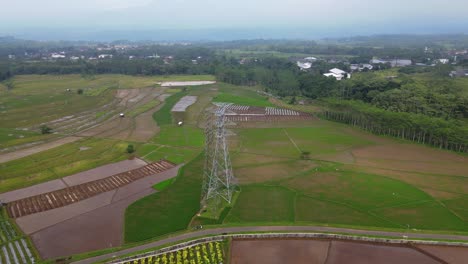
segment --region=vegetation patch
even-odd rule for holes
[[[129,143],[116,140],[102,139],[86,139],[70,143],[36,154],[16,160],[0,164],[0,193],[29,186],[51,180],[56,179],[103,165],[129,158],[126,149]],[[85,151],[79,150],[83,146],[90,148]]]
[[[430,202],[412,204],[396,207],[392,207],[375,210],[374,212],[398,224],[403,228],[433,230],[456,231],[467,231],[467,223],[463,220],[436,201],[428,201]]]
[[[247,186],[242,186],[240,195],[233,207],[225,222],[237,223],[244,222],[290,222],[294,221],[294,203],[295,193],[285,188],[276,186],[270,186],[251,185]]]
[[[139,200],[128,207],[125,214],[125,242],[136,242],[174,232],[186,229],[189,225],[192,218],[199,210],[202,180],[204,158],[203,154],[199,156],[181,168],[173,183],[164,190],[148,196]]]
[[[153,118],[159,126],[172,124],[172,115],[171,110],[176,103],[184,96],[187,95],[187,92],[180,92],[172,95],[165,100],[164,104],[158,111],[153,114]]]
[[[295,219],[297,223],[302,222],[311,222],[329,224],[339,224],[363,226],[398,227],[368,213],[364,211],[357,210],[349,206],[328,201],[319,200],[303,195],[299,195],[296,200],[295,208],[296,212],[296,216]]]
[[[173,183],[174,179],[167,179],[167,180],[160,182],[153,186],[153,188],[157,190],[158,191],[162,191],[166,189],[168,187]]]
[[[239,105],[255,106],[262,107],[270,107],[274,106],[273,104],[269,102],[266,98],[260,97],[262,98],[255,98],[240,96],[233,95],[228,93],[220,93],[220,94],[216,96],[213,100],[215,102],[222,102],[231,103]]]
[[[148,111],[154,108],[160,104],[161,103],[159,100],[155,99],[145,104],[139,106],[133,109],[129,112],[127,114],[128,116],[133,117]]]

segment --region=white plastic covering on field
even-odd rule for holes
[[[185,112],[188,107],[196,102],[197,98],[197,96],[184,96],[174,105],[171,111],[174,112]]]
[[[157,84],[159,84],[163,87],[169,87],[186,86],[195,86],[213,84],[217,82],[215,81],[180,81],[178,82],[161,82]]]
[[[266,115],[272,115],[289,116],[300,115],[299,112],[287,109],[283,109],[270,107],[266,107]]]

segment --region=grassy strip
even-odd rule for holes
[[[231,103],[239,105],[258,106],[259,107],[273,107],[274,105],[265,98],[261,97],[250,97],[233,95],[228,93],[221,93],[212,100],[215,102],[224,102]]]
[[[153,188],[159,191],[162,191],[169,187],[174,181],[174,179],[172,178],[170,179],[168,179],[164,181],[160,182],[153,186]]]
[[[45,151],[26,157],[1,164],[0,169],[0,193],[34,185],[40,183],[59,178],[90,169],[106,164],[123,160],[129,157],[126,151],[128,143],[116,140],[102,139],[84,139]],[[89,149],[80,151],[80,147],[88,147]],[[139,144],[134,144],[138,149]]]
[[[127,113],[128,116],[133,117],[148,111],[153,108],[159,105],[160,103],[161,102],[157,99],[155,99],[145,104],[141,105]]]
[[[202,154],[193,160],[180,169],[179,174],[175,179],[174,182],[163,191],[151,195],[139,200],[128,207],[125,214],[125,242],[136,242],[186,229],[193,217],[199,209],[199,200],[201,193],[203,158]]]
[[[164,104],[159,111],[158,111],[153,114],[153,118],[159,126],[165,125],[172,124],[172,119],[171,110],[174,105],[184,96],[188,93],[184,91],[181,92],[179,92],[172,95],[166,99]]]

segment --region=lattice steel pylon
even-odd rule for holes
[[[225,126],[226,122],[226,117],[225,115],[227,108],[232,104],[228,103],[215,103],[215,108],[211,111],[207,111],[207,121],[205,131],[206,138],[205,149],[205,161],[202,198],[201,201],[202,207],[203,209],[209,205],[218,207],[222,199],[231,204],[233,194],[237,185],[235,178],[233,174],[229,154],[228,145],[226,139],[226,130]]]

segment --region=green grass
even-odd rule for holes
[[[148,161],[157,161],[161,159],[166,159],[177,164],[186,163],[191,160],[202,151],[204,144],[204,135],[202,130],[191,126],[183,126],[165,125],[161,127],[160,132],[153,138],[151,143],[143,144],[137,151],[137,155]]]
[[[153,118],[159,126],[172,124],[173,120],[172,119],[172,115],[171,110],[176,103],[184,96],[187,95],[187,92],[180,92],[172,95],[165,100],[164,104],[158,111],[153,114]]]
[[[86,139],[70,143],[36,154],[12,161],[0,164],[0,193],[29,186],[51,180],[56,179],[96,167],[128,158],[126,151],[128,143],[116,140],[104,139]],[[80,151],[80,147],[88,147],[89,149]]]
[[[103,87],[89,88],[85,89],[83,94],[87,96],[99,96],[112,87],[104,86]]]
[[[102,86],[106,84],[110,85],[111,80],[90,80],[84,79],[76,75],[70,76],[46,76],[27,75],[23,76],[18,76],[14,78],[15,87],[9,91],[0,91],[0,111],[4,112],[0,117],[0,123],[3,128],[21,128],[35,125],[60,118],[64,116],[72,115],[104,105],[112,100],[112,95],[111,91],[104,92],[99,96],[93,96],[79,95],[75,92],[78,89],[93,86]],[[67,93],[67,89],[73,90]]]
[[[6,148],[11,146],[24,144],[42,140],[46,140],[55,136],[50,134],[43,135],[36,131],[29,131],[19,130],[8,128],[0,128],[0,148]]]
[[[366,212],[360,211],[342,204],[332,202],[319,200],[303,195],[299,195],[296,200],[295,207],[295,211],[296,215],[295,219],[297,223],[304,222],[312,222],[326,224],[342,224],[368,226],[385,226],[392,227],[394,226]]]
[[[165,159],[177,164],[185,163],[189,161],[199,154],[201,150],[182,148],[175,147],[161,146],[148,154],[144,156],[142,156],[145,160],[150,161],[158,161],[162,159]]]
[[[360,146],[364,146],[372,144],[371,141],[349,134],[348,128],[329,123],[324,123],[311,127],[306,127],[286,128],[285,130],[289,136],[302,151],[308,151],[311,155],[315,156],[338,153],[338,152]]]
[[[106,75],[96,75],[89,78],[84,78],[79,75],[20,75],[13,78],[14,86],[13,90],[0,89],[0,123],[3,128],[10,128],[25,127],[38,124],[60,118],[64,116],[72,115],[102,106],[108,103],[112,100],[115,89],[126,89],[150,87],[157,87],[157,82],[172,81],[214,80],[214,76],[208,75],[176,75],[143,77],[139,76],[113,75],[104,74]],[[80,95],[76,94],[78,89],[84,89],[84,94]],[[68,93],[67,89],[72,89]]]
[[[413,204],[397,207],[385,208],[374,211],[375,213],[403,226],[409,225],[409,228],[433,230],[437,230],[468,231],[468,223],[462,219],[461,219],[449,211],[439,203],[434,201],[418,204]]]
[[[140,105],[137,107],[128,112],[127,115],[131,117],[134,117],[138,115],[148,111],[154,108],[160,104],[161,102],[158,100],[156,99],[142,105]]]
[[[153,188],[157,190],[158,191],[162,191],[169,187],[174,181],[174,179],[167,179],[167,180],[160,182],[153,186]]]
[[[260,99],[248,97],[239,96],[233,95],[226,93],[220,93],[220,94],[216,96],[213,100],[215,102],[225,102],[240,105],[254,106],[263,107],[273,106],[272,102],[271,104],[267,99]]]
[[[158,144],[171,146],[178,147],[203,148],[204,144],[204,135],[203,130],[192,126],[184,126],[166,125],[161,127],[161,131],[151,140]]]
[[[128,207],[125,214],[125,242],[135,242],[144,240],[170,233],[186,229],[192,218],[199,209],[199,201],[201,193],[202,175],[203,161],[204,163],[203,155],[200,155],[182,168],[172,184],[162,191],[151,195],[139,200]]]
[[[294,203],[295,193],[283,187],[269,186],[259,186],[254,185],[250,186],[243,186],[241,193],[231,211],[225,221],[228,222],[289,222],[294,221]]]

